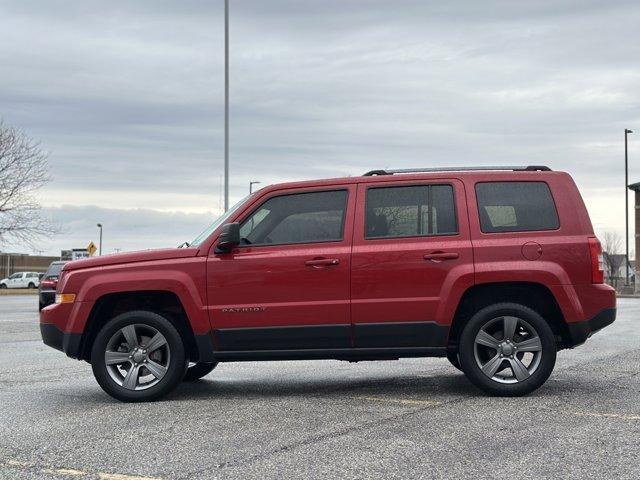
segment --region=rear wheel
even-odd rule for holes
[[[31,289],[35,289],[36,287],[34,283],[31,282],[28,284],[28,288]]]
[[[217,366],[216,362],[212,363],[196,363],[188,367],[183,380],[186,381],[195,381],[207,375]]]
[[[94,376],[102,388],[111,396],[124,402],[150,401],[158,399],[173,390],[183,378],[187,365],[183,341],[179,333],[169,320],[158,314],[146,311],[134,311],[119,315],[108,322],[98,333],[92,347],[91,360]]]
[[[553,333],[546,321],[535,311],[525,306],[513,303],[502,303],[489,306],[479,311],[472,317],[463,330],[460,340],[459,359],[463,371],[474,384],[491,395],[506,396],[518,396],[525,395],[539,388],[549,377],[554,367],[556,358],[556,345]]]

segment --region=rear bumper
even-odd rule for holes
[[[616,315],[616,308],[609,308],[601,311],[596,315],[590,319],[585,321],[572,323],[567,324],[571,343],[566,347],[574,347],[583,343],[592,335],[615,321]]]

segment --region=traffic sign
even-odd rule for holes
[[[97,249],[96,245],[91,241],[88,245],[87,247],[87,251],[89,254],[89,256],[93,256]]]

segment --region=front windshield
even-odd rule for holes
[[[192,242],[188,245],[194,247],[199,246],[205,240],[221,225],[225,223],[227,219],[231,217],[253,194],[249,194],[233,206],[226,212],[219,217]]]

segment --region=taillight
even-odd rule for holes
[[[601,245],[599,241],[596,237],[588,237],[591,260],[592,272],[592,283],[597,284],[604,283],[604,259],[602,250]]]
[[[54,290],[56,289],[58,283],[57,278],[48,278],[50,279],[45,279],[40,282],[41,287]]]

